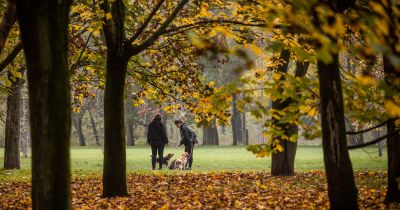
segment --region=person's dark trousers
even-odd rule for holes
[[[189,144],[191,145],[185,145],[185,152],[189,153],[190,155],[189,159],[188,160],[188,167],[190,168],[192,167],[193,159],[193,144]]]
[[[164,146],[153,147],[152,145],[151,149],[152,147],[152,169],[154,170],[156,166],[156,160],[157,154],[158,152],[159,162],[159,169],[163,168],[162,167],[163,160],[163,156]]]

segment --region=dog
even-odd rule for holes
[[[173,161],[171,163],[169,167],[170,170],[184,170],[187,163],[188,159],[190,156],[190,154],[186,152],[184,152],[181,156],[180,158],[176,159]]]
[[[166,167],[167,169],[168,167],[169,162],[174,155],[173,153],[169,153],[169,154],[166,155],[168,156],[163,157],[162,165]],[[160,160],[157,156],[156,161],[158,163],[160,163]],[[153,156],[151,155],[150,155],[151,157]]]

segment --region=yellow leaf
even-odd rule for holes
[[[393,102],[395,101],[390,100],[386,100],[385,103],[384,107],[389,116],[394,117],[400,117],[400,106],[398,106],[398,105]]]
[[[375,86],[377,82],[376,81],[372,76],[366,75],[362,75],[364,76],[360,76],[358,79],[360,83],[364,85],[368,85]]]
[[[108,13],[106,15],[105,14],[106,20],[110,20],[112,18],[112,14],[110,13]]]
[[[264,54],[263,50],[258,47],[257,45],[253,44],[244,44],[244,47],[247,48],[251,49],[256,55],[261,56]]]
[[[278,73],[274,73],[273,72],[272,77],[275,81],[278,81],[281,77],[282,75]]]
[[[284,150],[284,148],[279,144],[276,145],[276,150],[280,152],[283,152]]]

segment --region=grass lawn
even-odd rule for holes
[[[270,171],[271,158],[257,158],[243,147],[230,147],[200,146],[195,148],[194,157],[193,171],[199,172],[208,171]],[[73,175],[78,176],[101,174],[103,155],[100,147],[73,147],[71,150],[71,164]],[[359,149],[350,151],[351,158],[354,170],[386,170],[387,161],[385,148],[383,158],[378,157],[378,148],[374,146],[363,149]],[[322,170],[324,167],[321,147],[299,147],[297,151],[296,162],[296,171]],[[128,173],[132,172],[147,173],[151,167],[150,158],[150,148],[141,146],[127,147],[127,165]],[[21,158],[21,164],[22,170],[18,171],[8,171],[0,170],[0,181],[5,180],[9,180],[30,179],[30,159]],[[164,153],[173,153],[177,155],[181,153],[184,148],[167,147]],[[3,160],[4,150],[0,148],[0,165],[3,166]]]

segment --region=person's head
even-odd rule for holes
[[[156,120],[161,120],[161,115],[162,114],[158,113],[154,115],[153,120],[153,121]]]
[[[177,120],[175,120],[175,124],[179,129],[183,123],[183,121],[179,119]]]

